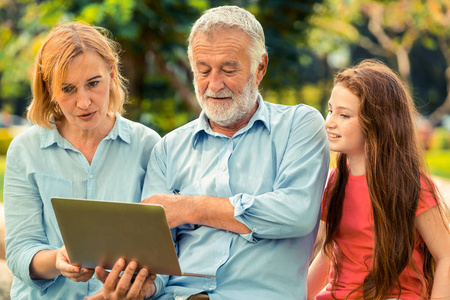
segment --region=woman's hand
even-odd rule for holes
[[[74,281],[79,282],[86,282],[92,277],[94,273],[94,269],[82,268],[82,267],[71,264],[66,250],[65,245],[58,250],[56,257],[56,268],[60,271],[62,275]]]
[[[95,268],[97,278],[103,282],[103,298],[115,300],[120,299],[137,299],[141,300],[145,297],[152,297],[156,289],[153,283],[156,277],[156,274],[149,274],[147,269],[142,268],[136,276],[134,276],[138,266],[137,262],[131,261],[125,268],[125,260],[121,257],[113,267],[110,273],[106,272],[102,267],[98,266]],[[122,270],[124,271],[121,277],[119,276]]]

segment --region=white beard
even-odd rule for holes
[[[254,76],[251,76],[243,90],[236,99],[235,96],[231,90],[226,87],[218,92],[217,93],[211,92],[208,88],[201,96],[195,78],[194,79],[194,86],[197,100],[207,117],[213,122],[225,127],[231,125],[245,116],[251,111],[255,104],[257,99],[258,90],[256,85],[254,85]],[[232,98],[232,100],[224,101],[220,103],[209,102],[207,97],[221,98],[228,97]]]

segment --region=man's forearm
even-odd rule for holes
[[[245,225],[234,218],[234,208],[228,198],[223,198],[204,196],[185,196],[187,201],[191,203],[188,218],[192,221],[188,223],[208,226],[234,232],[240,234],[246,234],[252,231]]]

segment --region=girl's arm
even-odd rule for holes
[[[312,263],[309,268],[307,278],[307,283],[308,299],[314,299],[317,294],[325,287],[327,283],[329,270],[329,266],[330,262],[328,257],[323,253],[323,250],[321,250]]]
[[[308,299],[314,299],[317,294],[325,287],[328,281],[328,277],[330,266],[330,260],[321,249],[320,251],[314,259],[309,268],[307,278],[307,283]],[[324,236],[325,222],[320,221],[319,233],[318,235],[317,242],[321,244],[323,243]]]
[[[443,299],[450,300],[450,295],[450,231],[449,224],[445,224],[442,219],[438,207],[433,207],[420,214],[416,218],[416,227],[436,262],[436,269],[432,291],[430,300],[436,299],[445,300]]]

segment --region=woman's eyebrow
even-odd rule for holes
[[[95,79],[103,77],[100,75],[96,75],[98,76],[95,76],[87,80],[88,81],[90,81]]]

